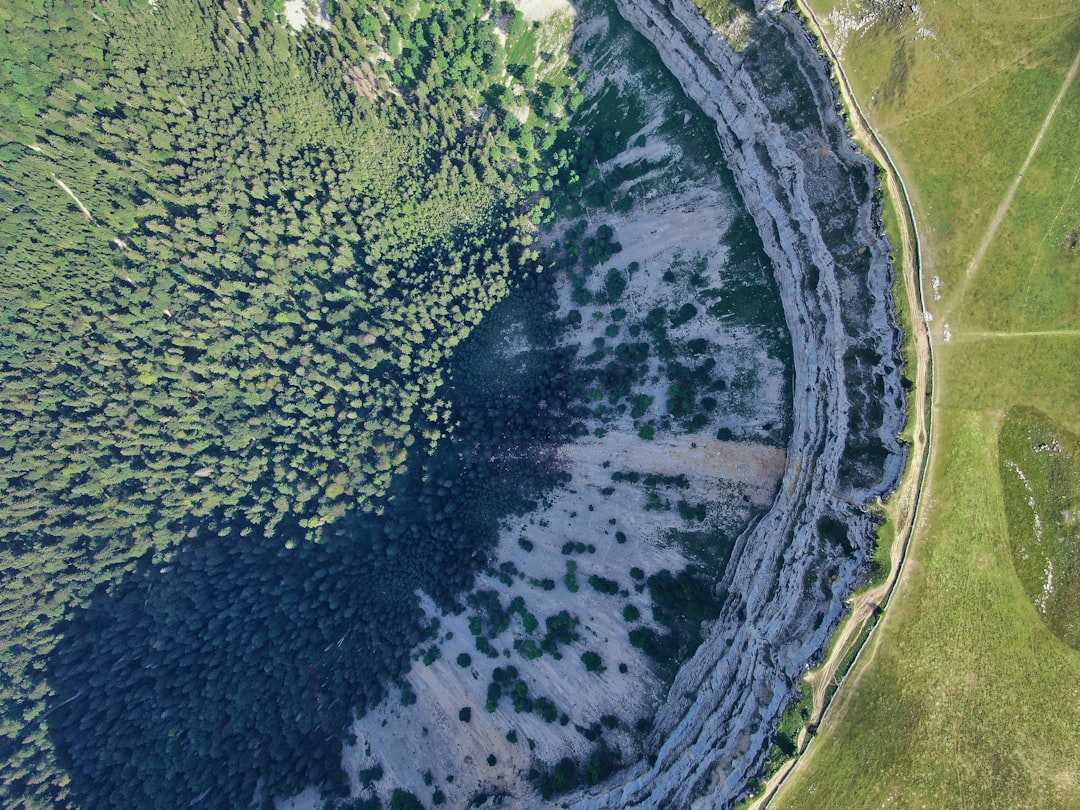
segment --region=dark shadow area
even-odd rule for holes
[[[574,432],[571,399],[576,389],[568,370],[573,350],[532,348],[514,355],[514,364],[500,361],[496,352],[509,323],[533,346],[553,346],[555,295],[549,281],[528,280],[487,318],[458,353],[451,381],[444,391],[458,420],[454,438],[442,441],[433,455],[417,453],[409,473],[397,484],[383,515],[349,515],[326,544],[299,543],[292,550],[264,540],[253,527],[237,527],[229,536],[203,535],[186,541],[166,566],[153,566],[148,557],[120,583],[99,588],[87,607],[66,621],[48,667],[55,695],[48,726],[79,807],[159,808],[272,806],[272,797],[290,795],[314,783],[328,796],[346,794],[347,782],[339,761],[353,715],[375,705],[408,669],[410,650],[438,632],[419,607],[417,592],[424,591],[449,610],[494,548],[500,516],[535,505],[532,500],[563,478],[553,451]]]

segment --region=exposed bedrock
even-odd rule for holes
[[[615,0],[622,15],[652,43],[691,99],[715,122],[719,140],[772,262],[794,348],[793,429],[787,467],[773,509],[740,537],[722,586],[730,594],[725,609],[694,658],[682,668],[656,720],[653,736],[654,764],[623,775],[622,783],[573,798],[580,808],[730,806],[741,796],[767,754],[770,735],[807,665],[819,655],[837,624],[873,544],[873,525],[864,508],[896,486],[906,455],[897,437],[904,419],[900,374],[900,336],[891,307],[892,266],[881,224],[873,166],[851,144],[827,68],[796,16],[769,10],[757,14],[752,44],[738,53],[710,30],[690,0]]]

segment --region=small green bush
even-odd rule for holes
[[[606,668],[603,666],[601,657],[596,653],[592,651],[588,651],[581,654],[581,659],[587,670],[591,672],[603,672]]]

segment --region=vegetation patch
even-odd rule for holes
[[[551,301],[551,286],[532,280],[539,264],[531,233],[550,204],[539,187],[573,92],[568,83],[520,89],[532,112],[523,124],[512,110],[494,18],[517,13],[502,4],[337,6],[332,31],[287,32],[263,3],[246,4],[243,14],[184,0],[154,5],[105,0],[89,15],[60,5],[47,21],[34,2],[8,4],[2,57],[24,65],[0,100],[0,125],[9,138],[0,185],[5,212],[1,351],[7,368],[0,399],[6,457],[0,527],[4,571],[23,571],[3,592],[4,704],[14,707],[2,744],[21,755],[4,782],[10,794],[49,807],[115,795],[148,807],[162,797],[225,806],[237,796],[290,795],[315,782],[331,797],[345,786],[338,764],[350,711],[371,708],[410,665],[408,652],[433,636],[413,596],[418,588],[448,606],[475,573],[472,551],[495,543],[494,517],[527,503],[528,492],[560,477],[540,455],[491,463],[547,421],[495,392],[476,393],[485,337],[476,324],[517,285],[536,302]],[[549,387],[553,416],[572,385],[555,381],[558,352],[538,357],[530,375]],[[451,429],[473,449],[469,458],[443,447]],[[87,724],[113,729],[106,739],[85,734]],[[428,645],[421,658],[436,667],[439,648]],[[471,360],[460,349],[478,331]]]
[[[1055,634],[1072,647],[1080,649],[1080,438],[1043,413],[1031,408],[1017,407],[1009,411],[1002,425],[998,445],[1001,482],[1009,531],[1009,544],[1017,574],[1034,606]]]
[[[613,749],[601,742],[590,754],[584,765],[580,765],[572,758],[566,757],[558,761],[554,766],[536,765],[530,770],[530,777],[537,786],[542,797],[547,800],[568,792],[582,785],[597,785],[618,768],[621,763],[621,754],[617,747]]]
[[[16,92],[0,99],[0,122],[13,141],[1,148],[6,298],[0,305],[0,351],[7,362],[2,401],[5,505],[0,511],[3,569],[14,573],[2,602],[6,750],[17,751],[4,788],[44,806],[177,802],[227,806],[239,797],[286,798],[314,785],[331,806],[394,807],[469,801],[461,773],[387,785],[379,763],[360,771],[363,798],[349,797],[342,752],[374,709],[412,720],[431,705],[423,680],[451,673],[482,691],[443,707],[478,735],[512,706],[524,728],[539,721],[590,743],[577,763],[536,767],[542,793],[606,779],[650,723],[610,714],[586,720],[535,679],[527,664],[547,654],[590,683],[653,682],[643,657],[604,639],[583,652],[591,614],[556,609],[570,595],[639,623],[647,600],[622,589],[607,544],[653,571],[682,553],[635,526],[632,543],[609,511],[596,534],[549,548],[524,528],[515,546],[531,557],[489,564],[505,517],[537,508],[568,475],[558,449],[574,439],[624,430],[662,452],[673,433],[714,425],[723,410],[717,346],[698,334],[709,315],[696,294],[710,265],[702,257],[675,269],[663,302],[640,312],[635,294],[652,269],[629,259],[608,214],[631,212],[647,191],[686,181],[669,158],[604,166],[628,148],[655,150],[661,135],[701,159],[693,172],[715,171],[713,135],[646,49],[631,49],[645,80],[668,94],[657,104],[634,82],[606,81],[585,105],[563,54],[545,54],[545,33],[505,3],[328,5],[332,28],[285,32],[270,3],[245,3],[242,14],[191,0],[154,4],[102,0],[91,16],[52,9],[48,32],[34,4],[19,0],[7,12],[8,30],[31,33],[6,39]],[[649,577],[641,566],[629,571],[639,595],[649,586],[655,609],[640,641],[668,677],[698,643],[709,596],[696,582],[720,573],[727,558],[692,556],[710,569]],[[661,527],[709,521],[692,475],[623,471]],[[743,221],[732,270],[779,310]],[[554,247],[534,232],[557,211],[572,223]],[[455,626],[456,638],[418,607],[419,591]],[[475,761],[506,772],[513,761],[484,748]],[[597,500],[567,514],[583,525],[604,508]],[[563,278],[578,309],[558,316]],[[612,13],[612,37],[624,36],[627,24]],[[618,506],[625,487],[601,489]],[[574,110],[581,143],[565,127]]]
[[[799,695],[785,711],[774,734],[769,754],[766,762],[765,773],[769,776],[795,755],[800,734],[809,722],[812,702],[809,686],[804,682],[800,687]]]

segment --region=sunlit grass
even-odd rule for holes
[[[1075,81],[1066,95],[1034,159],[1022,178],[1015,198],[983,261],[973,272],[962,301],[958,301],[950,317],[958,335],[969,329],[1018,331],[1080,329],[1080,247],[1070,247],[1070,237],[1080,226],[1080,160],[1077,153],[1077,134],[1080,130],[1080,81]]]
[[[938,351],[940,401],[946,405],[1001,412],[1015,405],[1030,405],[1051,414],[1075,431],[1080,424],[1080,363],[1076,358],[1080,352],[1080,337],[1006,337],[975,339],[958,338]]]
[[[790,781],[774,806],[803,808],[910,807],[1072,807],[1080,785],[1080,733],[1080,654],[1057,641],[1044,626],[1016,576],[1008,549],[996,453],[998,419],[991,413],[949,409],[939,414],[941,437],[930,495],[933,505],[918,538],[905,580],[854,680],[841,695],[814,743],[805,769]]]
[[[920,35],[914,22],[900,28],[882,24],[849,41],[844,56],[850,81],[862,105],[908,181],[932,244],[933,271],[945,281],[945,302],[956,289],[993,213],[1021,166],[1080,43],[1080,12],[1027,22],[1013,4],[988,3],[963,11],[941,3],[924,4],[926,34]],[[908,64],[905,80],[889,82],[894,58],[902,51]],[[1025,13],[1038,18],[1040,9],[1025,5]],[[983,49],[971,49],[976,42],[985,42]]]
[[[924,508],[903,579],[885,617],[802,763],[772,806],[797,808],[928,807],[1077,807],[1080,785],[1080,654],[1054,636],[1016,573],[1005,505],[1017,501],[1019,479],[1002,478],[998,439],[1006,413],[1020,407],[1036,408],[1075,434],[1080,422],[1080,257],[1069,249],[1070,234],[1080,225],[1080,79],[1068,91],[983,258],[971,267],[997,210],[1025,161],[1080,47],[1080,6],[1063,0],[1019,4],[1002,2],[922,2],[923,19],[883,23],[850,37],[842,58],[858,99],[895,158],[911,192],[924,245],[926,289],[936,346],[935,447]],[[836,2],[811,0],[816,13],[826,15]],[[929,279],[942,278],[941,299],[932,297]],[[885,211],[886,225],[895,241],[894,215]],[[950,323],[951,341],[942,342],[945,321]]]

